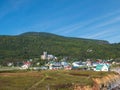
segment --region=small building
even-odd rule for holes
[[[44,60],[54,60],[58,58],[56,57],[55,56],[51,54],[47,54],[47,52],[43,52],[43,55],[41,55],[41,59]]]
[[[61,62],[57,62],[52,61],[48,62],[49,63],[45,66],[48,66],[50,70],[58,70],[63,68],[61,64]]]
[[[67,70],[71,70],[71,68],[72,68],[70,64],[66,62],[61,62],[49,61],[48,64],[45,65],[48,66],[50,70],[58,70],[62,69]]]
[[[110,70],[110,66],[107,64],[98,64],[96,67],[95,71],[109,71]]]
[[[77,62],[73,62],[72,65],[74,67],[78,68],[84,66],[82,62],[80,61],[75,61]]]
[[[28,62],[24,62],[24,63],[21,67],[20,69],[28,69],[30,67],[31,63],[32,62],[26,61]]]
[[[41,55],[41,59],[43,60],[47,59],[47,52],[43,52],[43,55]]]
[[[61,63],[62,67],[63,65],[64,70],[71,70],[72,69],[72,65],[71,67],[70,63],[68,63],[64,61],[62,62]]]

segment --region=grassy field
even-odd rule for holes
[[[0,90],[73,90],[73,86],[76,84],[84,85],[88,85],[92,86],[93,84],[92,78],[98,78],[96,77],[100,78],[111,73],[114,73],[112,72],[102,72],[86,71],[74,70],[66,71],[60,70],[58,71],[0,71]]]

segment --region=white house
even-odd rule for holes
[[[80,67],[84,66],[82,62],[78,61],[72,63],[73,67]]]
[[[21,67],[20,69],[28,69],[30,67],[31,63],[32,62],[26,61],[28,62],[24,62],[24,63]]]

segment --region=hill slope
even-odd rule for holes
[[[80,59],[91,58],[102,58],[106,59],[113,58],[119,58],[120,52],[120,44],[110,44],[106,41],[98,40],[85,39],[79,38],[65,37],[43,32],[42,33],[34,32],[26,32],[28,33],[24,33],[17,36],[0,36],[0,59],[13,58],[11,59],[15,58],[19,59],[19,58],[23,59],[28,58],[40,57],[40,56],[44,50],[51,54],[58,56],[67,56]],[[89,50],[92,50],[90,53]]]

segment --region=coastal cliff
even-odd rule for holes
[[[103,77],[95,78],[92,79],[94,82],[93,86],[88,86],[90,85],[85,86],[77,85],[79,84],[75,85],[74,90],[116,90],[120,90],[120,88],[118,88],[118,89],[116,87],[120,85],[120,74],[116,73],[114,73]],[[113,89],[115,88],[117,89]]]

